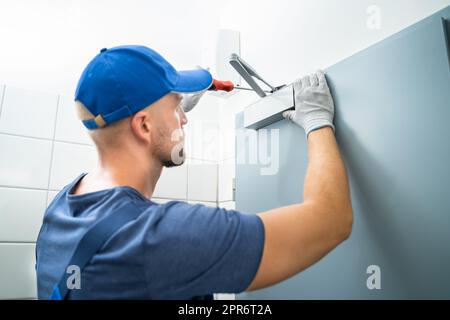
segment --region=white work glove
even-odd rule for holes
[[[291,120],[303,128],[304,128],[307,137],[310,132],[330,125],[334,132],[335,129],[333,124],[334,110],[334,103],[323,72],[320,70],[315,73],[297,80],[293,83],[295,104],[295,110],[290,110],[283,112],[283,117]]]

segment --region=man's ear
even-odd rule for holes
[[[153,128],[152,127],[150,119],[150,115],[144,110],[142,110],[131,116],[131,121],[130,123],[132,132],[140,141],[151,142],[151,132]]]

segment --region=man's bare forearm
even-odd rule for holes
[[[304,202],[313,203],[323,209],[324,212],[333,216],[336,220],[332,219],[331,222],[335,222],[343,226],[344,229],[351,227],[352,219],[352,212],[347,174],[333,131],[331,127],[326,127],[311,132],[308,136],[308,158],[309,162],[304,185]]]

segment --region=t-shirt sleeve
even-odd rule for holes
[[[194,205],[181,202],[170,202],[161,206],[160,212],[150,219],[143,241],[143,251],[144,265],[148,288],[151,296],[158,299],[187,298],[215,293],[236,293],[243,292],[250,284],[257,272],[262,255],[264,244],[264,227],[260,216],[241,213],[235,210],[228,210],[221,208],[209,207],[198,204]]]

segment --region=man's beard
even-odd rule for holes
[[[156,150],[156,154],[164,167],[173,167],[182,165],[185,161],[184,142],[183,130],[176,130],[170,134],[162,128],[158,130],[158,138],[156,141],[162,143],[157,145]],[[161,142],[169,141],[169,138],[171,142],[178,142],[168,150],[166,145]]]
[[[173,160],[172,153],[169,159],[162,159],[161,161],[164,167],[168,167],[168,168],[182,165],[185,161],[185,158],[184,147],[180,147],[182,148],[177,152],[176,151],[177,156],[175,160],[174,158]]]

